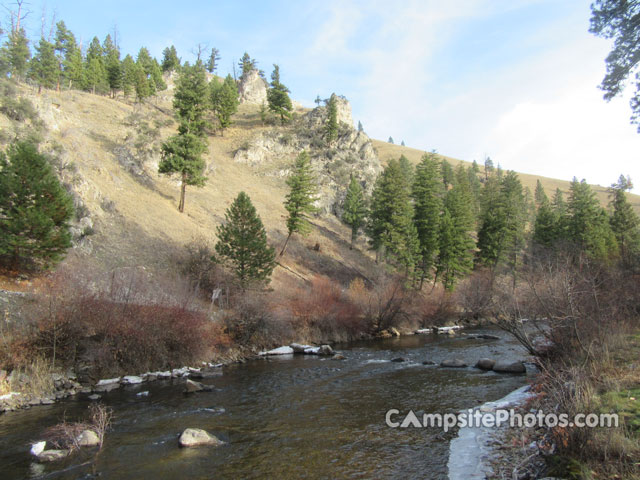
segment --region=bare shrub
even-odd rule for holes
[[[233,279],[220,265],[213,260],[214,256],[214,250],[205,239],[199,238],[187,245],[184,256],[178,260],[179,266],[181,271],[191,282],[192,287],[203,299],[212,300],[212,292],[219,289],[221,293],[218,303],[226,308],[231,301],[230,294],[232,294],[231,286],[233,285]]]
[[[57,449],[67,450],[71,453],[81,448],[79,443],[81,434],[86,431],[91,431],[95,433],[99,440],[98,451],[102,448],[104,441],[105,434],[109,430],[113,414],[112,409],[102,404],[93,404],[88,407],[89,412],[87,421],[73,422],[68,422],[65,420],[48,428],[43,435],[44,439],[51,444]]]
[[[462,311],[462,315],[463,319],[476,321],[489,318],[492,312],[494,289],[494,273],[488,269],[482,269],[474,272],[468,277],[463,280],[458,286],[455,293],[456,300]]]
[[[267,348],[276,343],[288,340],[293,341],[291,323],[286,320],[286,316],[281,316],[274,314],[265,295],[251,292],[246,294],[237,301],[233,309],[226,314],[224,318],[225,330],[232,342],[241,347],[250,347]]]

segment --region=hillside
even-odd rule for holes
[[[171,271],[176,269],[189,244],[196,242],[215,244],[215,229],[223,220],[225,210],[240,191],[245,191],[251,198],[264,222],[271,243],[278,248],[284,241],[286,231],[283,201],[287,192],[285,181],[289,166],[297,151],[313,143],[313,138],[303,139],[306,129],[319,119],[300,107],[296,113],[298,119],[288,126],[263,125],[257,105],[241,104],[232,126],[223,135],[210,136],[206,175],[209,180],[203,188],[188,187],[185,214],[177,211],[179,184],[177,179],[157,174],[161,141],[173,134],[176,127],[171,108],[171,88],[143,106],[121,99],[115,100],[79,91],[44,92],[40,95],[22,86],[20,92],[32,101],[46,127],[44,149],[53,152],[59,159],[58,169],[76,193],[80,220],[76,226],[77,245],[73,255],[80,255],[100,268],[143,267],[152,271]],[[350,231],[331,212],[331,202],[325,202],[325,213],[316,219],[314,231],[306,238],[294,236],[286,257],[278,259],[283,265],[275,270],[272,284],[275,289],[292,280],[308,279],[315,274],[329,275],[346,285],[355,277],[369,278],[375,274],[376,266],[361,237],[358,249],[349,250]],[[362,157],[370,164],[352,164],[352,157],[343,158],[334,150],[332,162],[316,161],[322,170],[321,195],[326,198],[339,199],[342,192],[336,187],[348,179],[349,169],[368,173],[367,189],[371,189],[379,164],[368,137],[349,131],[342,136],[362,150],[372,150]],[[371,140],[382,164],[403,154],[413,162],[419,161],[423,151]],[[521,174],[522,183],[533,190],[538,177],[551,195],[557,186],[566,192],[569,182]],[[272,149],[277,147],[276,155],[267,149],[258,162],[241,160],[269,141]],[[12,121],[0,114],[0,127],[9,129]],[[606,190],[595,186],[601,201],[606,204]],[[640,211],[640,196],[630,195],[633,205]],[[460,160],[449,159],[454,165]]]
[[[377,151],[380,158],[381,162],[385,163],[392,158],[397,158],[401,155],[405,155],[413,164],[419,163],[424,151],[393,144],[379,140],[371,140]],[[570,182],[552,178],[522,173],[517,173],[524,187],[528,187],[533,193],[536,186],[537,180],[540,180],[550,199],[558,188],[565,193],[565,200],[568,193]],[[607,206],[609,202],[609,196],[606,187],[598,185],[591,185],[592,189],[596,194],[602,205]],[[636,212],[640,214],[640,195],[630,194],[628,196],[629,201],[633,206]],[[460,163],[471,166],[471,162],[465,161],[442,155],[438,155],[442,158],[445,158],[454,166]],[[611,172],[611,182],[615,181],[621,172]],[[582,178],[578,170],[575,175],[578,179]],[[481,170],[484,167],[480,165]]]

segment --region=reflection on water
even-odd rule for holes
[[[385,412],[391,408],[418,413],[452,412],[502,397],[525,382],[525,376],[501,375],[472,369],[445,369],[421,364],[426,360],[438,362],[446,358],[461,358],[471,365],[481,357],[519,359],[525,354],[514,341],[499,333],[504,340],[473,340],[425,335],[361,342],[338,346],[347,358],[343,361],[307,356],[260,360],[224,367],[222,376],[203,381],[215,386],[215,391],[186,396],[182,392],[182,381],[168,381],[129,387],[105,395],[103,399],[115,412],[113,427],[94,465],[83,464],[91,459],[80,455],[52,465],[38,465],[28,455],[29,446],[47,426],[57,423],[64,415],[69,420],[80,419],[89,403],[85,396],[58,404],[0,416],[0,479],[42,477],[60,479],[93,478],[92,471],[105,479],[263,478],[423,478],[444,479],[447,475],[448,444],[451,435],[432,429],[391,429],[385,425]],[[176,438],[187,427],[203,428],[227,442],[225,446],[214,448],[179,449]],[[135,396],[142,389],[150,392],[148,397]],[[398,356],[406,359],[401,363],[389,362]]]

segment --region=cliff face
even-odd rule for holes
[[[354,129],[349,102],[343,97],[337,97],[339,130],[337,139],[330,144],[326,138],[327,107],[323,106],[316,108],[297,119],[287,128],[272,128],[252,138],[233,156],[236,162],[252,166],[266,176],[284,177],[288,175],[294,158],[304,149],[309,154],[320,184],[320,197],[316,205],[325,214],[341,215],[341,206],[350,175],[354,175],[362,184],[365,191],[370,194],[376,178],[382,169],[380,162],[371,141],[367,135]]]

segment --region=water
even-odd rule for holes
[[[446,479],[449,444],[453,434],[433,429],[391,429],[385,425],[385,412],[392,407],[404,413],[413,410],[419,417],[426,412],[452,412],[500,398],[525,383],[525,376],[502,375],[473,369],[447,369],[422,365],[423,360],[440,361],[447,358],[462,358],[472,365],[480,357],[515,359],[524,357],[524,351],[504,333],[498,333],[503,340],[470,340],[459,337],[424,335],[355,343],[338,347],[348,359],[342,361],[301,355],[255,361],[224,367],[220,376],[202,381],[215,386],[214,391],[186,396],[182,393],[182,379],[128,387],[103,396],[103,401],[114,409],[114,424],[97,459],[84,453],[55,464],[40,465],[29,456],[30,443],[37,440],[44,429],[65,417],[72,422],[83,417],[90,402],[84,394],[75,399],[0,416],[0,478],[105,479],[306,478],[310,479],[411,478]],[[187,427],[203,428],[229,443],[216,448],[179,449],[177,437]],[[149,397],[137,397],[136,392],[149,390]],[[396,357],[407,358],[402,364],[389,361]]]

